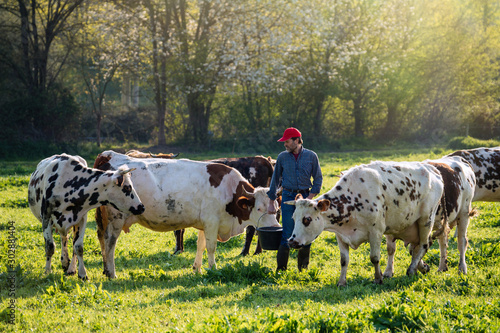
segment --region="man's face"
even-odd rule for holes
[[[291,138],[284,142],[284,146],[287,151],[293,153],[297,153],[298,143],[298,139],[294,140]]]

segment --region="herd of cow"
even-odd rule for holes
[[[262,156],[199,161],[176,159],[174,155],[153,155],[132,151],[122,155],[113,151],[105,151],[96,158],[93,168],[88,167],[83,158],[64,154],[51,156],[39,163],[29,182],[28,199],[32,212],[42,223],[46,255],[46,274],[51,272],[51,261],[55,248],[52,232],[55,228],[61,237],[61,263],[66,274],[75,274],[78,259],[78,277],[87,279],[83,258],[83,239],[89,210],[96,208],[97,231],[103,259],[104,274],[111,278],[116,277],[114,255],[117,240],[122,230],[127,232],[135,222],[154,231],[176,231],[176,254],[183,251],[183,229],[190,227],[198,229],[197,251],[193,267],[196,272],[201,272],[203,251],[207,249],[209,268],[215,268],[215,253],[217,241],[224,241],[247,230],[247,237],[241,255],[247,255],[256,226],[279,226],[277,216],[266,214],[269,201],[266,192],[273,170],[273,160]],[[396,240],[403,240],[412,257],[407,273],[428,272],[429,266],[422,260],[434,239],[438,239],[440,251],[439,271],[447,271],[448,232],[456,225],[458,249],[460,254],[459,272],[467,274],[465,258],[467,243],[466,235],[469,218],[475,214],[470,204],[474,201],[500,201],[500,148],[479,148],[458,151],[439,159],[420,162],[385,162],[377,161],[354,167],[344,172],[334,187],[328,192],[313,200],[304,199],[298,196],[295,201],[285,202],[297,206],[294,214],[295,228],[289,241],[290,247],[297,248],[310,244],[325,230],[335,232],[340,251],[341,271],[338,285],[345,285],[349,256],[349,248],[357,249],[364,242],[370,243],[370,259],[375,269],[375,284],[392,275]],[[388,253],[387,266],[383,274],[380,269],[380,248],[385,235]],[[68,232],[73,228],[73,256],[70,263],[67,246]],[[263,251],[258,245],[256,253]]]

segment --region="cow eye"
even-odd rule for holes
[[[312,219],[311,217],[303,217],[302,223],[307,227],[311,223]]]

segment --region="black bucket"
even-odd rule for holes
[[[257,229],[258,239],[263,250],[278,250],[281,241],[282,231],[282,227],[262,227]]]

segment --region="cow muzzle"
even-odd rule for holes
[[[295,249],[299,249],[303,247],[303,245],[299,244],[296,240],[292,239],[291,238],[288,242],[288,243],[290,247]]]
[[[132,207],[130,208],[130,212],[135,215],[139,215],[143,213],[144,213],[145,209],[145,206],[142,204],[141,204],[136,208]]]

